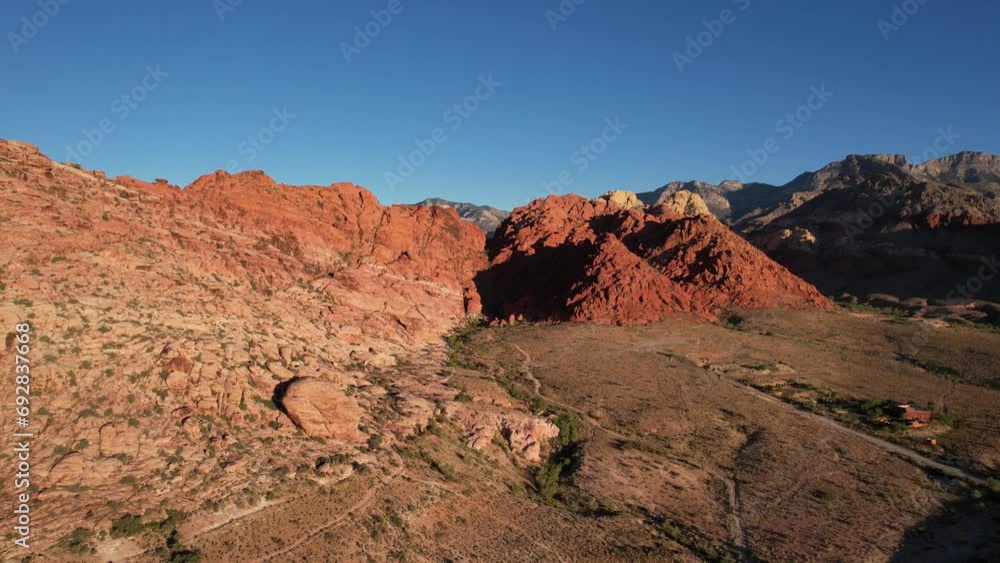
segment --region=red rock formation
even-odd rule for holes
[[[58,538],[76,525],[71,516],[94,511],[96,522],[113,519],[109,501],[150,502],[159,495],[174,497],[174,507],[190,510],[238,481],[254,482],[271,477],[270,455],[259,455],[265,440],[284,440],[282,455],[290,466],[315,460],[318,450],[348,454],[369,437],[357,428],[375,401],[361,366],[381,369],[441,341],[441,335],[476,311],[479,300],[473,277],[486,263],[484,233],[450,209],[381,205],[369,191],[349,184],[298,187],[278,184],[261,172],[207,174],[183,190],[168,183],[116,177],[51,160],[31,145],[0,140],[0,298],[0,323],[7,332],[30,318],[32,353],[46,365],[32,371],[32,388],[45,394],[44,446],[32,452],[32,460],[52,484],[94,486],[95,495],[54,496],[44,499],[55,518],[46,533]],[[122,476],[144,483],[168,464],[179,478],[171,481],[172,494],[122,487]],[[220,480],[201,463],[210,458],[230,476]],[[324,441],[300,439],[295,427]]]
[[[492,246],[491,268],[479,277],[487,311],[502,316],[521,315],[534,320],[577,320],[611,324],[632,324],[650,322],[676,312],[690,312],[712,319],[720,308],[795,307],[828,307],[830,302],[813,287],[799,279],[709,215],[682,216],[665,205],[651,208],[625,208],[606,198],[591,201],[577,195],[552,196],[516,210],[498,230]]]
[[[308,435],[351,443],[363,441],[358,427],[363,413],[356,400],[346,395],[343,387],[335,383],[307,377],[291,381],[280,402],[294,423]]]
[[[183,191],[183,199],[196,209],[219,216],[236,227],[262,226],[271,243],[300,260],[318,273],[364,262],[382,263],[392,273],[410,278],[445,284],[467,292],[473,288],[472,278],[485,264],[482,250],[485,244],[484,234],[473,225],[461,220],[454,210],[440,207],[382,206],[370,191],[349,183],[339,183],[328,186],[291,186],[278,184],[262,171],[249,171],[231,175],[220,170],[199,178]]]

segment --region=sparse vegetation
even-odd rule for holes
[[[822,501],[827,502],[831,501],[835,498],[835,494],[831,491],[827,490],[816,490],[812,493],[814,497]]]
[[[735,563],[735,559],[727,553],[721,551],[696,533],[683,525],[665,519],[660,523],[660,528],[666,536],[685,547],[697,555],[703,560],[712,563]]]
[[[116,538],[129,537],[137,535],[145,529],[140,516],[131,514],[126,514],[113,520],[110,530],[111,537]]]
[[[93,553],[95,549],[92,542],[94,535],[93,531],[87,528],[79,527],[66,536],[59,540],[57,545],[61,548],[69,552],[77,555],[81,555]]]
[[[471,319],[464,324],[454,329],[445,336],[445,342],[448,347],[446,365],[453,367],[457,367],[470,369],[474,369],[478,366],[473,362],[469,360],[468,355],[463,352],[468,343],[470,338],[480,328],[480,321],[475,319]]]
[[[535,490],[542,497],[550,500],[556,498],[567,481],[580,466],[583,454],[582,446],[585,429],[581,421],[576,415],[566,412],[560,412],[554,421],[559,430],[559,434],[555,442],[555,446],[548,462],[540,466],[535,470],[534,477]]]

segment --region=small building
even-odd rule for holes
[[[915,406],[911,404],[902,404],[897,406],[897,415],[900,419],[921,425],[930,422],[932,418],[931,410],[926,408]]]

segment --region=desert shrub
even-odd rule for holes
[[[735,330],[743,331],[747,330],[746,320],[743,316],[736,314],[730,314],[725,317],[723,321],[724,327]]]
[[[78,527],[66,536],[59,540],[58,545],[70,552],[78,554],[84,554],[91,552],[91,541],[94,535],[92,531],[86,528]]]
[[[703,560],[713,563],[730,563],[734,561],[731,556],[720,551],[706,540],[701,538],[694,532],[690,531],[682,525],[666,520],[661,523],[661,529],[667,537],[682,545],[696,554]]]
[[[444,337],[445,342],[448,348],[446,361],[446,365],[452,367],[459,367],[469,369],[475,369],[478,365],[469,359],[467,354],[466,347],[472,335],[477,331],[480,326],[480,321],[471,319],[463,325],[456,327]]]
[[[558,414],[554,422],[559,430],[554,450],[547,464],[538,467],[533,475],[534,479],[535,491],[546,500],[555,498],[565,480],[573,474],[581,465],[583,454],[582,446],[584,441],[586,430],[581,420],[574,414],[563,411]]]
[[[110,531],[112,538],[130,537],[141,533],[144,529],[140,516],[131,514],[127,514],[112,521]]]
[[[439,462],[433,459],[430,464],[432,468],[440,473],[445,479],[450,481],[455,479],[456,473],[456,468],[452,465],[447,463]]]
[[[259,396],[255,396],[254,399],[257,403],[261,405],[265,408],[269,410],[277,410],[277,407],[274,402],[270,399],[265,399]]]
[[[170,563],[199,563],[201,560],[201,554],[198,550],[186,547],[181,544],[176,530],[171,530],[165,541],[167,552],[165,560]]]
[[[444,431],[434,420],[430,420],[427,425],[426,431],[440,438],[444,439]]]
[[[576,415],[566,412],[560,412],[554,422],[559,430],[558,443],[562,448],[581,441],[585,434],[585,429],[581,421]]]
[[[988,481],[988,486],[992,492],[996,494],[1000,494],[1000,478],[990,478]]]
[[[813,496],[818,499],[825,502],[831,501],[835,498],[835,494],[831,491],[827,490],[817,490],[813,492]]]
[[[558,491],[561,480],[561,474],[563,470],[563,465],[559,463],[550,463],[538,467],[534,474],[534,481],[536,492],[543,497],[547,499],[553,498]]]

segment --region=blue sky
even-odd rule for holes
[[[722,181],[755,154],[763,163],[743,167],[748,180],[780,183],[851,153],[896,152],[918,157],[936,143],[948,153],[966,150],[1000,151],[1000,37],[995,30],[1000,8],[990,0],[844,0],[833,2],[758,0],[657,1],[585,0],[559,16],[560,0],[391,0],[338,2],[257,0],[69,0],[52,16],[39,16],[39,0],[6,0],[0,7],[2,89],[0,93],[0,137],[31,141],[56,160],[68,160],[70,147],[90,149],[83,166],[183,185],[214,169],[263,169],[280,182],[323,185],[346,180],[368,187],[384,202],[411,202],[433,196],[511,208],[550,191],[571,191],[591,196],[610,189],[651,190],[671,180]],[[896,29],[880,28],[879,19],[892,23],[893,4],[912,13],[895,17]],[[371,11],[397,10],[387,24],[375,23]],[[799,109],[795,127],[778,122]],[[355,26],[378,32],[356,40]],[[45,25],[25,29],[23,17]],[[833,93],[821,102],[813,88]],[[354,43],[349,63],[342,45]],[[685,56],[680,73],[675,52]]]

